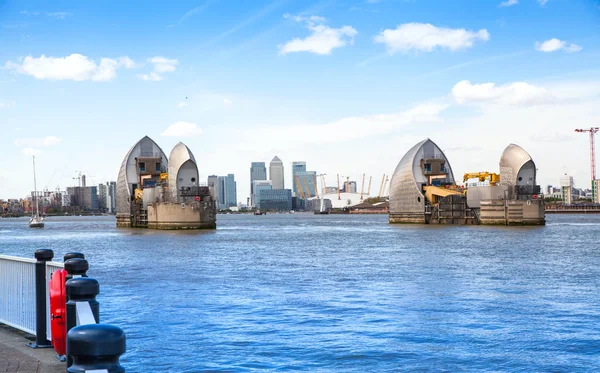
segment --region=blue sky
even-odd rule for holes
[[[309,168],[328,175],[331,186],[337,173],[359,179],[363,173],[380,181],[382,173],[391,174],[405,151],[422,138],[429,137],[446,151],[458,179],[465,171],[496,170],[501,151],[512,141],[526,148],[537,163],[540,184],[557,184],[560,174],[573,174],[577,186],[588,187],[589,169],[588,139],[572,130],[600,124],[600,5],[593,0],[445,1],[335,1],[266,1],[94,2],[0,1],[0,127],[4,137],[0,152],[0,198],[22,197],[31,189],[30,154],[37,153],[40,185],[52,189],[73,185],[74,170],[83,170],[94,183],[116,180],[118,166],[129,147],[145,134],[155,139],[167,153],[179,140],[187,144],[198,158],[201,175],[234,173],[238,182],[238,201],[244,201],[249,192],[250,161],[269,161],[277,154],[286,166],[286,184],[290,187],[290,162],[305,159]]]

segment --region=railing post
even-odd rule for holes
[[[83,259],[85,259],[85,257],[83,253],[77,252],[71,252],[64,255],[63,260],[65,262],[69,260],[70,259],[78,258]]]
[[[80,258],[74,258],[64,261],[64,268],[67,272],[67,276],[66,279],[67,281],[73,278],[82,277],[87,277],[87,271],[89,267],[87,260]]]
[[[47,291],[46,268],[46,262],[51,260],[54,255],[53,251],[48,249],[42,249],[35,251],[34,255],[37,260],[35,264],[36,304],[36,339],[35,343],[29,343],[28,346],[32,348],[51,348],[52,346],[51,342],[47,340],[47,321],[46,317],[47,311]]]
[[[83,373],[87,372],[108,373],[124,373],[125,371],[119,362],[119,357],[126,352],[126,338],[124,333],[120,328],[111,325],[93,324],[89,324],[76,327],[70,330],[67,335],[67,355],[72,358],[72,364],[67,369],[67,373]]]
[[[99,294],[100,290],[99,284],[97,280],[87,277],[79,277],[67,281],[66,286],[66,294],[68,301],[66,307],[66,323],[67,333],[82,322],[78,322],[77,303],[88,303],[91,311],[93,315],[84,315],[89,319],[93,318],[92,322],[99,323],[99,304],[95,298]],[[67,349],[67,367],[71,366],[73,361]],[[67,262],[78,260],[79,259],[72,259]]]

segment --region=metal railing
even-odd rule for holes
[[[36,324],[35,271],[35,266],[36,260],[32,259],[0,255],[0,322],[33,335],[35,335]]]
[[[35,336],[36,332],[36,298],[35,275],[35,265],[37,261],[33,259],[4,255],[0,255],[0,322],[7,325]],[[46,262],[46,272],[48,280],[55,270],[63,268],[63,263],[55,262]],[[51,338],[50,315],[49,304],[47,304],[47,319],[46,328],[48,337]],[[48,298],[49,290],[46,284],[46,292]]]

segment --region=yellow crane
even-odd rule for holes
[[[364,192],[365,174],[363,172],[362,184],[361,189],[360,199],[362,202],[363,198]]]
[[[305,198],[304,195],[303,189],[302,189],[299,177],[296,174],[295,179],[296,187],[298,194],[299,197],[303,199]]]
[[[314,176],[313,177],[315,189],[315,196],[320,199],[318,190],[318,186],[316,173],[312,175]]]
[[[470,179],[476,178],[481,182],[485,182],[483,181],[489,180],[491,186],[498,185],[498,184],[500,180],[500,175],[495,173],[491,173],[486,171],[485,172],[481,172],[465,173],[463,178],[463,182],[465,182]]]
[[[306,177],[305,179],[304,177],[304,183],[306,190],[306,198],[311,198],[310,190],[308,184]]]

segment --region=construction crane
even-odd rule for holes
[[[300,180],[298,175],[296,175],[295,178],[296,187],[299,197],[303,199],[305,198],[304,194],[303,189],[301,186]]]
[[[370,196],[370,192],[372,179],[372,176],[370,176],[369,181],[367,193],[368,196]]]
[[[386,175],[384,174],[383,173],[382,180],[380,185],[379,194],[378,192],[378,197],[381,197],[383,192],[384,184]]]
[[[366,174],[363,174],[361,190],[360,198],[361,202],[363,199],[364,191],[365,175]]]
[[[595,203],[596,201],[596,191],[594,187],[594,180],[596,180],[595,152],[595,135],[600,129],[599,127],[592,127],[588,129],[575,129],[575,132],[584,133],[589,131],[590,151],[590,164],[591,168],[592,188],[592,202]]]
[[[337,187],[338,200],[341,200],[340,189],[340,177],[338,173],[337,176],[337,181],[338,189]]]

